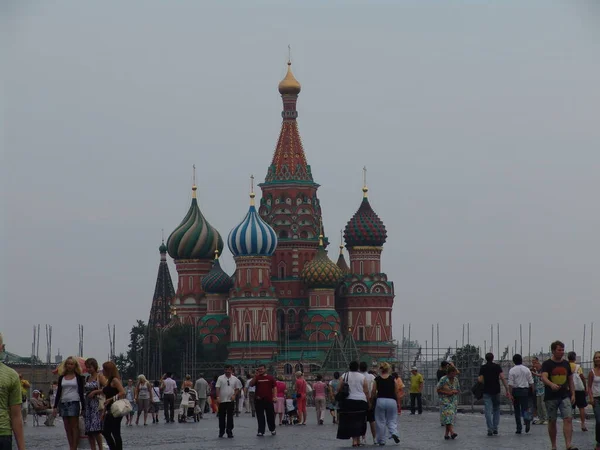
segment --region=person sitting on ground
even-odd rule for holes
[[[42,399],[39,390],[34,390],[31,397],[30,403],[36,415],[43,415],[47,416],[44,425],[49,426],[54,426],[54,419],[55,417],[52,409],[48,408],[48,407]]]

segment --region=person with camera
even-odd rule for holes
[[[262,437],[265,433],[265,416],[269,430],[273,436],[276,435],[275,426],[275,419],[274,404],[277,400],[277,387],[276,380],[272,376],[265,373],[266,368],[264,364],[260,364],[258,367],[254,377],[250,381],[250,386],[256,387],[255,396],[255,407],[258,424],[258,429],[257,436]]]

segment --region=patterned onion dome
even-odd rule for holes
[[[277,244],[277,239],[276,234],[272,227],[262,220],[258,214],[255,207],[254,200],[255,195],[253,192],[249,195],[251,199],[249,211],[241,223],[231,230],[228,239],[228,245],[230,250],[235,257],[242,256],[271,256],[275,251]]]
[[[215,250],[222,251],[223,247],[223,241],[220,235],[216,229],[210,225],[201,212],[198,205],[196,197],[196,187],[194,184],[193,189],[192,202],[187,214],[179,226],[172,232],[167,241],[168,254],[175,260],[196,259],[208,259],[213,257]]]
[[[159,248],[159,252],[162,253],[160,254],[167,253],[167,247],[164,242],[165,241],[163,241]]]
[[[328,258],[327,253],[323,245],[323,238],[321,235],[320,238],[319,247],[315,256],[312,261],[308,262],[304,267],[301,273],[302,280],[311,288],[335,288],[342,278],[343,274],[340,268],[332,261]]]
[[[363,188],[364,196],[361,205],[357,211],[347,224],[344,231],[344,239],[347,247],[360,246],[381,246],[385,243],[387,236],[387,232],[385,226],[382,221],[373,210],[368,200],[366,187]]]
[[[233,286],[232,278],[221,268],[218,256],[214,261],[212,269],[201,281],[201,285],[204,292],[216,294],[221,293],[228,293]]]

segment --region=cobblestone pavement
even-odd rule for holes
[[[277,436],[256,437],[256,420],[246,413],[235,419],[234,439],[218,439],[217,419],[212,414],[198,423],[170,424],[161,423],[157,425],[122,427],[125,450],[164,450],[229,449],[255,449],[259,448],[313,450],[351,447],[351,441],[336,440],[336,429],[327,415],[327,425],[321,426],[316,425],[314,409],[309,409],[309,422],[307,426],[290,426],[277,428]],[[401,442],[396,446],[391,439],[385,447],[414,450],[439,449],[475,450],[488,449],[503,449],[548,450],[550,446],[545,426],[533,425],[530,434],[515,435],[515,424],[512,416],[502,416],[499,436],[486,437],[485,418],[480,414],[458,414],[455,431],[460,435],[456,440],[444,441],[443,430],[439,423],[438,414],[431,412],[413,416],[404,411],[399,420]],[[67,448],[62,422],[53,427],[32,427],[30,420],[26,428],[27,450],[62,450]],[[594,421],[588,424],[589,432],[581,433],[579,422],[575,422],[574,443],[580,450],[593,449]],[[559,436],[559,449],[565,449],[563,438]],[[373,441],[368,436],[368,443]],[[562,425],[559,421],[559,430]]]

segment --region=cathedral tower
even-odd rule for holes
[[[265,180],[260,186],[262,190],[262,197],[259,210],[260,215],[275,231],[279,243],[272,259],[271,266],[273,277],[272,281],[275,291],[280,300],[279,326],[282,333],[292,339],[300,339],[302,335],[302,321],[307,311],[308,306],[306,301],[307,293],[300,276],[305,264],[313,259],[319,245],[319,226],[321,218],[321,207],[317,194],[318,184],[314,182],[310,166],[307,161],[298,129],[296,104],[301,87],[291,71],[291,62],[288,62],[287,74],[278,87],[283,103],[281,130]]]
[[[278,242],[275,232],[258,214],[255,207],[255,195],[252,188],[250,196],[250,206],[248,212],[240,224],[231,230],[228,239],[228,245],[236,264],[235,280],[229,301],[229,315],[231,319],[229,354],[229,361],[234,364],[243,359],[262,360],[270,361],[277,349],[278,339],[276,314],[278,305],[275,289],[271,284],[271,260]]]
[[[202,279],[212,268],[215,250],[222,251],[223,247],[223,241],[217,230],[209,224],[200,210],[197,200],[197,187],[194,182],[192,189],[192,200],[188,212],[181,223],[170,235],[167,242],[168,253],[174,259],[178,276],[178,285],[174,304],[177,308],[177,313],[182,323],[196,325],[198,321],[206,312],[206,304],[203,300],[204,294],[201,283]]]
[[[360,207],[347,224],[344,231],[344,237],[350,257],[350,273],[345,279],[342,288],[343,300],[338,302],[342,310],[342,322],[347,332],[351,333],[361,351],[374,356],[390,357],[390,343],[392,339],[392,311],[394,296],[394,283],[387,281],[387,275],[381,271],[381,255],[387,234],[384,224],[373,210],[368,199],[368,189],[366,185],[366,169],[363,190],[363,197]]]

